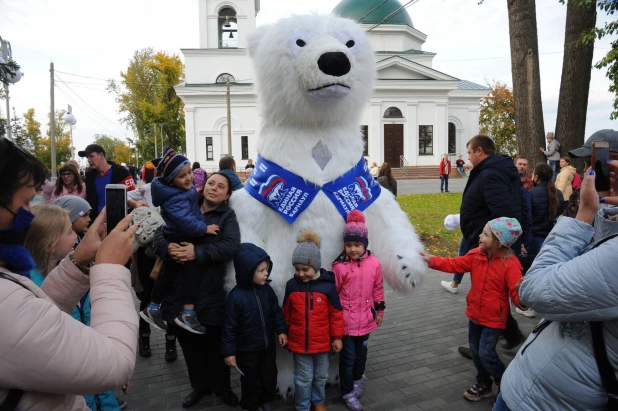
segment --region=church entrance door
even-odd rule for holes
[[[392,168],[400,168],[400,157],[404,152],[404,124],[384,124],[384,161],[389,163]]]

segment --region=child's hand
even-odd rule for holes
[[[378,315],[377,317],[376,315],[376,323],[378,327],[380,327],[383,321],[383,316]]]
[[[424,261],[428,264],[430,263],[430,260],[433,256],[425,252],[419,252],[419,253]]]
[[[236,360],[235,356],[227,356],[229,357],[225,357],[224,361],[226,365],[227,365],[231,367],[235,367],[236,365]]]
[[[519,295],[519,292],[521,285],[523,282],[525,278],[525,277],[522,276],[518,282],[517,282],[515,286],[515,290]]]
[[[206,234],[212,235],[216,235],[219,233],[220,229],[218,225],[212,224],[210,225],[208,225],[207,228]]]
[[[339,339],[335,339],[333,342],[333,350],[336,352],[341,352],[342,348],[342,341]]]
[[[288,342],[288,338],[286,334],[280,334],[279,337],[279,342],[282,348],[286,346]]]

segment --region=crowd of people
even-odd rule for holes
[[[12,330],[0,336],[0,409],[118,410],[127,404],[114,396],[114,389],[128,390],[136,356],[151,357],[150,337],[152,328],[166,333],[165,361],[177,360],[176,339],[184,355],[192,390],[182,403],[183,409],[195,405],[207,394],[215,393],[225,404],[249,410],[271,410],[277,393],[277,345],[293,352],[296,410],[324,411],[330,353],[339,354],[339,389],[344,403],[351,411],[361,411],[368,338],[382,323],[386,306],[380,261],[370,253],[364,215],[358,211],[349,212],[342,235],[344,248],[329,272],[322,265],[319,234],[307,229],[301,233],[291,260],[295,275],[288,281],[282,303],[268,283],[273,264],[266,249],[241,241],[240,227],[228,199],[242,186],[233,157],[221,158],[218,171],[209,174],[170,147],[141,169],[108,161],[104,149],[94,143],[78,154],[89,162],[89,170],[82,176],[78,165],[71,161],[61,166],[55,183],[46,182],[47,171],[40,161],[8,140],[0,138],[0,328]],[[454,274],[452,281],[441,281],[444,289],[456,295],[465,272],[471,275],[471,289],[467,296],[468,347],[458,347],[461,354],[472,359],[477,370],[476,382],[462,394],[470,402],[494,395],[494,384],[498,389],[494,410],[613,409],[616,396],[618,309],[611,256],[618,248],[618,197],[599,198],[595,186],[595,167],[591,167],[591,142],[609,141],[612,188],[618,171],[618,132],[603,130],[592,135],[583,146],[560,158],[558,141],[549,132],[547,149],[541,148],[549,160],[530,169],[529,160],[498,155],[492,138],[478,134],[467,143],[469,167],[460,155],[455,165],[460,175],[468,177],[458,218],[462,238],[457,259],[421,254],[430,268]],[[105,185],[122,184],[127,187],[127,205],[133,211],[115,227],[106,227]],[[381,186],[397,196],[397,185],[388,162],[368,167]],[[511,313],[544,318],[526,340]],[[503,335],[508,349],[524,344],[507,368],[495,349]],[[441,190],[447,192],[451,161],[445,155],[440,164]],[[224,286],[227,263],[234,263],[237,285],[227,294]],[[230,367],[241,372],[241,399],[231,390]],[[570,162],[583,158],[586,170],[583,179]],[[135,312],[131,287],[140,301],[139,315]],[[31,207],[39,189],[43,200]],[[254,171],[250,161],[245,170]]]

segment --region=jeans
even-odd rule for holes
[[[329,352],[324,353],[312,354],[303,354],[293,353],[294,362],[295,404],[297,411],[308,411],[312,405],[320,405],[324,404],[326,395],[325,388],[328,376],[329,362]]]
[[[457,169],[460,175],[460,177],[463,177],[464,175],[464,170],[463,172],[464,168],[462,167],[457,167]]]
[[[484,384],[491,388],[492,384],[492,376],[494,382],[499,386],[506,368],[500,359],[496,349],[499,338],[503,330],[486,327],[475,323],[469,320],[469,344],[474,363],[477,370],[476,382],[480,384]]]
[[[362,336],[354,336],[344,335],[342,342],[343,348],[340,354],[339,367],[340,386],[342,395],[345,395],[353,391],[353,382],[361,380],[364,373],[367,357],[369,334]]]
[[[445,190],[448,191],[448,180],[449,176],[445,174],[446,175],[440,175],[441,185],[440,184],[441,192]]]
[[[496,399],[496,401],[492,410],[493,411],[510,411],[510,410],[505,402],[502,397],[502,393],[499,393]]]
[[[552,181],[555,183],[558,172],[559,164],[559,160],[549,160],[548,162],[553,171]]]
[[[463,236],[460,243],[460,247],[458,253],[459,256],[463,256],[467,254],[470,251],[467,246],[465,242]],[[464,273],[458,273],[453,275],[453,280],[456,284],[460,284],[463,278]]]

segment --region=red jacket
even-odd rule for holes
[[[453,273],[470,272],[471,276],[471,288],[466,298],[467,303],[466,316],[472,321],[484,326],[496,329],[505,329],[509,310],[509,294],[514,304],[520,306],[519,296],[515,290],[515,286],[522,276],[522,267],[517,258],[513,255],[506,258],[494,255],[489,261],[485,250],[476,247],[464,256],[455,258],[431,257],[429,267],[440,271]]]
[[[287,282],[285,295],[282,309],[288,326],[288,349],[295,353],[310,354],[324,353],[331,351],[331,339],[342,339],[344,334],[343,312],[335,286],[334,274],[322,268],[318,278],[305,283],[295,276]]]
[[[451,164],[450,160],[445,163],[444,160],[441,160],[440,163],[440,175],[449,175],[451,170]]]

